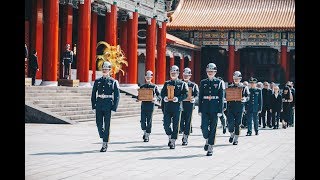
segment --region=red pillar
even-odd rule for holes
[[[287,73],[288,75],[287,66],[287,47],[286,45],[282,45],[281,48],[281,66],[283,69],[285,73],[285,80],[288,81],[288,78]]]
[[[169,70],[174,64],[174,56],[170,56],[170,65]]]
[[[63,12],[61,13],[63,13],[61,33],[61,49],[64,53],[66,44],[70,44],[70,49],[72,49],[72,31],[73,13],[73,7],[69,5],[64,5],[62,10]]]
[[[183,79],[183,71],[185,67],[184,64],[184,58],[182,55],[180,58],[180,69],[179,67],[180,71],[180,79]]]
[[[52,85],[56,86],[57,84],[57,62],[59,58],[58,55],[58,40],[59,6],[59,1],[57,0],[47,0],[45,4],[44,11],[46,13],[44,17],[44,42],[48,42],[49,43],[44,43],[43,48],[43,59],[46,61],[43,61],[43,66],[42,85]]]
[[[189,68],[191,69],[192,75],[190,79],[192,81],[194,81],[194,71],[195,73],[194,68],[195,60],[195,56],[194,52],[196,51],[192,51],[191,57],[191,61],[189,61]]]
[[[77,77],[80,81],[80,85],[89,85],[89,70],[90,50],[90,24],[91,16],[90,18],[91,12],[91,1],[88,0],[83,2],[85,3],[83,4],[78,3],[79,7],[79,21],[78,34],[77,55]]]
[[[155,56],[156,38],[156,20],[153,18],[151,18],[147,20],[147,24],[146,47],[146,57],[145,72],[149,70],[150,70],[155,74],[156,74],[155,69]],[[153,84],[155,82],[155,78],[153,78],[152,80]]]
[[[111,5],[111,9],[109,11],[111,12],[107,12],[106,15],[106,22],[105,27],[106,25],[105,32],[105,38],[106,42],[110,44],[112,46],[116,46],[117,44],[117,10],[117,6],[115,5]]]
[[[137,84],[137,60],[137,55],[138,39],[137,35],[138,29],[138,13],[136,12],[129,12],[128,29],[128,50],[127,48],[128,54],[128,84]]]
[[[33,0],[33,11],[34,9],[32,16],[32,31],[31,38],[32,36],[31,49],[28,43],[27,45],[28,47],[28,55],[31,55],[33,50],[35,49],[37,52],[38,62],[39,70],[36,75],[36,79],[42,79],[42,74],[43,70],[42,66],[43,48],[43,0]]]
[[[201,52],[199,51],[195,51],[195,69],[194,73],[195,83],[199,84],[201,80]]]
[[[234,68],[235,60],[235,56],[234,45],[229,45],[229,59],[228,74],[228,81],[230,82],[234,79],[232,78],[235,67]]]
[[[127,21],[126,17],[122,17],[122,20],[120,26],[120,48],[123,50],[124,54],[125,57],[128,58],[127,47],[128,47],[127,40]],[[124,75],[122,75],[122,72],[119,72],[119,83],[127,83],[127,66],[123,64],[122,69],[124,71]]]
[[[157,65],[156,70],[157,68],[156,79],[156,84],[164,84],[166,79],[166,24],[168,23],[164,22],[161,22],[161,26],[158,28],[157,47]]]
[[[96,77],[96,54],[97,36],[97,17],[98,17],[97,13],[93,12],[91,14],[91,36],[90,34],[91,42],[91,58],[90,65],[91,63],[92,77],[92,81],[95,81]]]

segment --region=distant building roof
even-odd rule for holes
[[[166,39],[168,40],[166,40],[168,44],[171,44],[179,46],[190,49],[201,49],[201,47],[195,45],[187,42],[181,39],[179,39],[179,38],[167,33],[166,35]]]

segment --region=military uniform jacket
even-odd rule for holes
[[[188,86],[189,89],[191,86],[192,90],[192,95],[195,99],[197,97],[199,93],[199,89],[197,84],[193,82],[189,81],[187,82],[186,82]],[[192,103],[189,101],[183,101],[183,111],[189,111],[191,112],[194,108],[194,103]]]
[[[272,92],[272,91],[273,90],[264,88],[262,89],[263,103],[263,108],[270,109],[270,103]]]
[[[71,51],[66,51],[63,53],[62,62],[64,65],[69,65],[70,62],[70,65],[73,61],[73,52]]]
[[[155,97],[156,97],[158,101],[159,100],[161,99],[159,89],[158,91],[158,86],[154,84],[150,83],[151,84],[144,84],[139,88],[149,88],[153,89],[154,98]],[[154,109],[154,103],[151,101],[142,101],[141,104],[141,110],[146,111],[153,111]]]
[[[95,79],[94,85],[92,91],[91,101],[92,105],[92,109],[103,110],[109,110],[116,111],[118,106],[120,96],[119,85],[117,80],[116,80],[111,77],[102,77],[96,80]],[[101,98],[96,95],[110,95],[113,97],[109,98]]]
[[[249,91],[248,87],[245,86],[240,84],[236,85],[234,84],[232,84],[227,87],[229,88],[234,88],[239,87],[237,88],[242,88],[242,97],[246,97],[245,98],[245,102],[243,102],[239,101],[231,101],[227,102],[228,110],[228,112],[243,112],[245,107],[245,103],[249,100]]]
[[[168,101],[170,102],[164,102],[164,112],[169,111],[167,112],[172,112],[181,111],[182,109],[182,101],[187,98],[188,88],[188,84],[183,81],[178,79],[176,80],[172,80],[166,81],[161,91],[161,98],[164,99],[164,97],[168,96],[167,90],[167,86],[175,86],[174,93],[174,97],[176,97],[178,98],[178,102]]]
[[[277,97],[275,97],[275,94],[272,94],[271,99],[271,107],[269,107],[273,110],[271,111],[280,112],[281,110],[282,109],[283,109],[282,95],[280,94],[279,93]]]
[[[214,80],[209,80],[208,78],[206,79],[201,80],[199,90],[199,112],[202,113],[210,113],[208,112],[215,113],[222,113],[223,107],[223,100],[224,92],[222,82],[224,82],[216,78],[212,79]],[[213,99],[206,99],[206,96],[211,96],[216,98]]]
[[[263,103],[261,90],[256,88],[250,88],[249,91],[250,95],[249,93],[249,99],[246,103],[246,108],[247,112],[257,112],[262,110],[262,103]]]

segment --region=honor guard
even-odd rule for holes
[[[70,71],[71,65],[73,61],[73,53],[70,49],[70,44],[66,44],[66,49],[64,53],[63,52],[62,63],[64,67],[63,70],[64,74],[63,72],[63,78],[68,79],[70,79]]]
[[[95,80],[94,85],[92,91],[91,101],[93,110],[96,114],[96,123],[100,138],[102,138],[103,142],[100,152],[106,152],[108,146],[110,129],[110,125],[111,111],[116,111],[118,106],[120,96],[119,87],[118,81],[112,78],[109,74],[111,67],[110,62],[105,61],[102,66],[102,72],[103,76],[100,78]]]
[[[243,128],[247,128],[247,120],[248,122],[247,117],[247,113],[245,110],[242,117],[242,121],[240,127]],[[250,90],[250,83],[249,85],[248,81],[244,81],[242,84],[246,87],[248,87]]]
[[[227,133],[226,132],[226,116],[224,112],[226,111],[227,107],[226,95],[225,90],[225,83],[221,77],[218,77],[216,78],[222,81],[222,86],[224,91],[223,106],[222,116],[218,119],[220,119],[223,130],[223,134]]]
[[[199,93],[199,115],[201,115],[201,128],[203,136],[206,140],[204,150],[207,151],[207,156],[212,156],[213,146],[215,142],[216,129],[217,125],[218,117],[222,117],[223,108],[223,104],[224,92],[223,88],[222,81],[214,77],[217,72],[217,66],[213,63],[209,63],[206,68],[208,78],[201,80],[200,84]]]
[[[236,70],[233,74],[233,79],[234,83],[228,86],[228,88],[242,88],[242,97],[241,101],[228,101],[228,116],[227,114],[228,128],[230,135],[229,142],[234,144],[232,145],[237,145],[238,143],[238,139],[240,132],[240,128],[241,120],[243,115],[245,104],[243,104],[249,100],[249,92],[248,87],[246,87],[240,84],[240,82],[242,78],[241,72]]]
[[[178,79],[179,74],[179,70],[178,66],[174,65],[173,65],[170,70],[170,74],[171,80],[165,82],[165,83],[161,91],[161,96],[164,102],[164,120],[163,124],[165,131],[168,136],[169,140],[168,145],[171,149],[175,149],[175,142],[178,136],[179,127],[179,123],[182,109],[182,101],[187,98],[188,90],[188,84]],[[174,94],[172,99],[168,99],[168,87],[170,88],[174,88],[173,90]],[[171,120],[172,122],[172,130],[171,127]]]
[[[191,95],[192,95],[190,100],[186,99],[183,102],[183,110],[181,116],[180,127],[180,131],[183,132],[182,145],[187,145],[188,143],[188,136],[190,135],[192,118],[193,111],[195,107],[195,97],[197,97],[199,92],[198,85],[193,82],[190,81],[191,75],[191,69],[189,68],[185,68],[183,72],[183,81],[187,83],[190,92],[190,87],[192,90]]]
[[[250,78],[249,83],[250,83],[249,94],[249,101],[246,102],[246,109],[248,130],[246,136],[251,136],[252,132],[252,121],[254,124],[255,135],[258,135],[258,114],[261,113],[262,107],[262,94],[261,90],[256,87],[257,83],[257,79],[255,78]]]
[[[151,101],[142,101],[141,106],[141,119],[140,121],[141,125],[141,129],[142,129],[144,133],[143,138],[144,142],[149,142],[149,137],[151,132],[152,124],[152,120],[154,108],[155,104],[154,104],[157,100],[159,101],[161,97],[160,98],[160,93],[158,89],[158,86],[152,83],[151,82],[151,81],[153,77],[153,72],[149,70],[146,72],[145,81],[146,79],[146,83],[139,87],[142,88],[153,89],[153,100]]]

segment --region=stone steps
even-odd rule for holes
[[[49,101],[54,100],[75,100],[73,99],[82,100],[91,100],[91,96],[35,96],[31,97],[25,97],[25,101],[34,101],[51,100]],[[124,101],[134,101],[134,99],[126,96],[120,96],[120,99]]]

